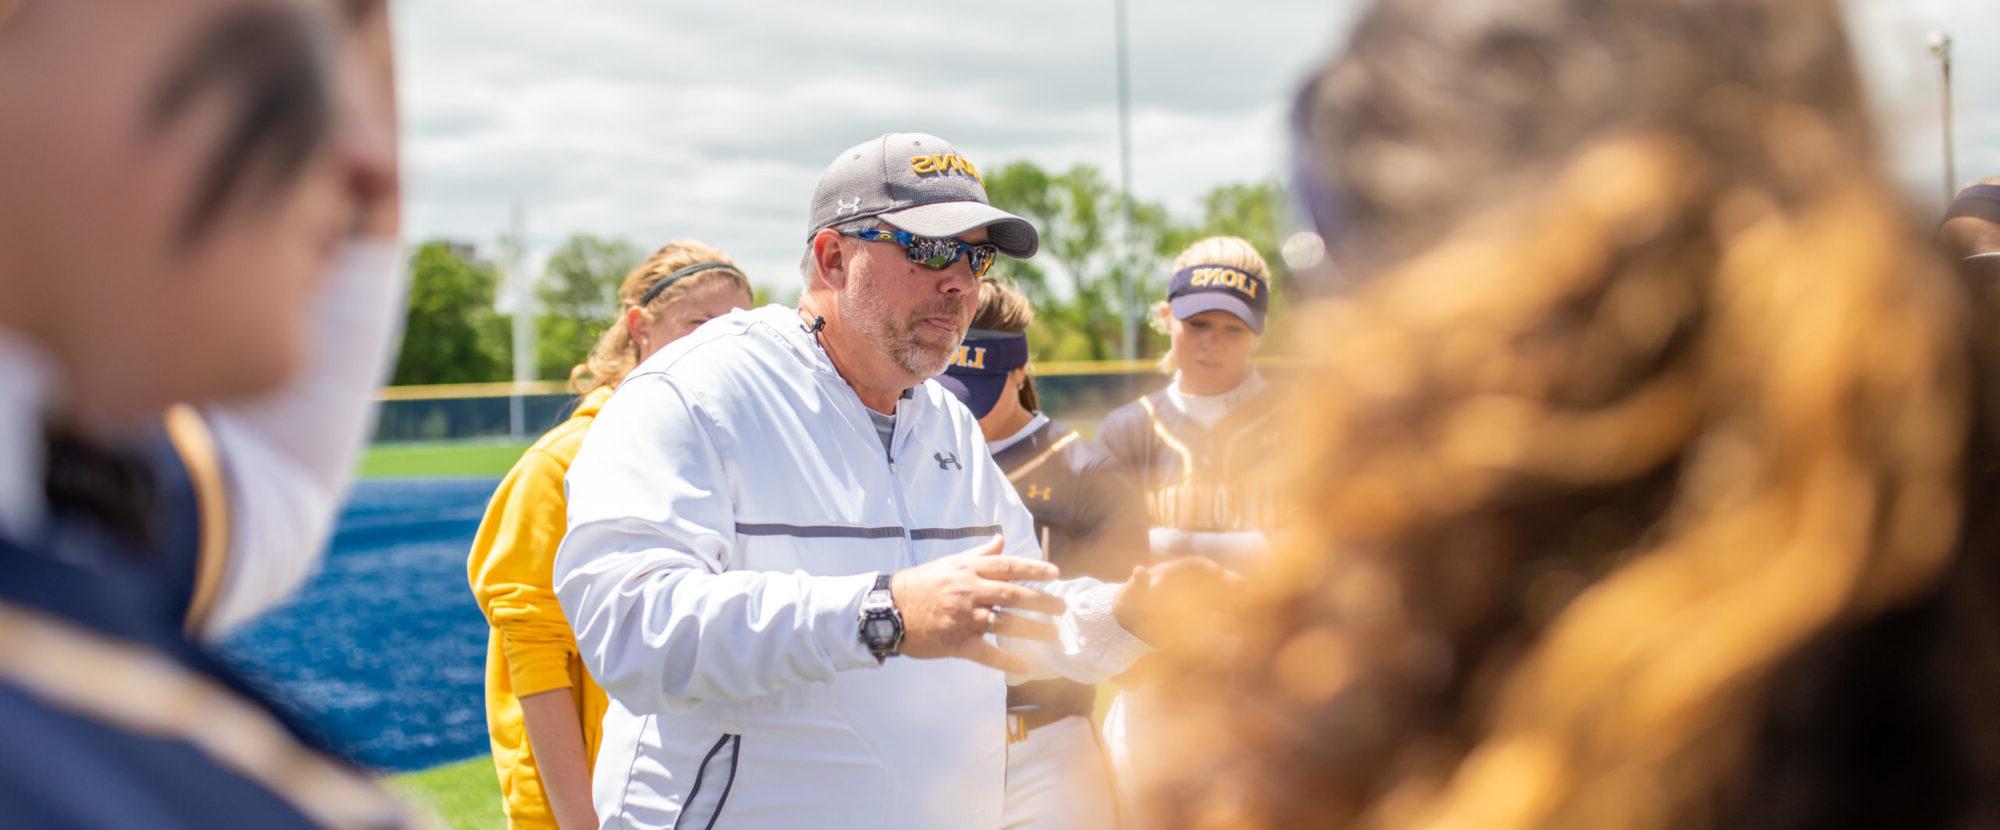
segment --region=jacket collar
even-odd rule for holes
[[[818,337],[802,319],[798,309],[773,303],[753,312],[773,331],[784,347],[810,371],[833,393],[836,399],[850,402],[861,419],[857,425],[873,430],[866,420],[867,408],[857,393],[840,374],[820,342]],[[904,440],[924,418],[923,411],[932,407],[927,404],[935,399],[920,389],[925,383],[904,389],[899,397],[896,408],[897,424],[891,447],[892,456],[901,450]]]
[[[782,342],[815,373],[826,377],[845,388],[859,401],[858,395],[840,374],[816,334],[811,332],[809,324],[803,321],[800,309],[774,304],[757,311],[760,316],[769,312],[774,319],[765,321],[772,324]],[[917,398],[917,387],[903,389],[899,401],[909,401]],[[899,402],[897,415],[906,408]]]

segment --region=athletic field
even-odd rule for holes
[[[483,701],[483,679],[487,629],[467,587],[464,556],[496,482],[526,446],[515,442],[384,446],[370,451],[362,461],[362,476],[342,512],[322,570],[292,601],[225,643],[224,652],[257,682],[275,688],[336,745],[351,748],[360,763],[393,775],[392,783],[457,828],[502,828],[498,789],[488,756]]]

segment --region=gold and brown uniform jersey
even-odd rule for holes
[[[994,456],[1032,515],[1048,560],[1062,569],[1064,576],[1090,576],[1109,581],[1122,581],[1134,566],[1146,562],[1147,511],[1140,492],[1114,459],[1070,429],[1052,421]]]
[[[1240,403],[1209,428],[1179,410],[1163,388],[1107,415],[1096,441],[1123,466],[1144,492],[1151,526],[1198,532],[1266,531],[1278,523],[1273,492],[1261,479],[1258,469],[1282,447],[1274,430],[1277,395],[1269,388]]]

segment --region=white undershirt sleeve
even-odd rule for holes
[[[1010,684],[1057,677],[1084,683],[1097,683],[1122,673],[1153,648],[1122,627],[1113,616],[1113,602],[1123,583],[1105,583],[1093,578],[1083,577],[1027,584],[1061,597],[1069,604],[1065,613],[1052,619],[1060,636],[1054,643],[999,637],[998,646],[1028,657],[1037,666],[1030,674],[1009,676]],[[978,454],[979,472],[994,478],[993,491],[1002,494],[996,513],[1006,539],[1006,554],[1046,560],[1034,533],[1034,518],[990,455]]]

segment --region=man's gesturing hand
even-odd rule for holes
[[[1055,627],[1049,621],[996,611],[996,606],[1055,615],[1065,612],[1064,601],[1048,593],[1011,583],[1015,580],[1050,580],[1058,576],[1058,568],[1043,561],[1000,555],[1005,540],[997,538],[987,544],[893,574],[890,592],[905,625],[900,654],[919,659],[960,657],[1009,672],[1027,672],[1031,667],[1026,658],[1001,650],[985,638],[989,630],[1002,636],[1048,641],[1057,639]]]

